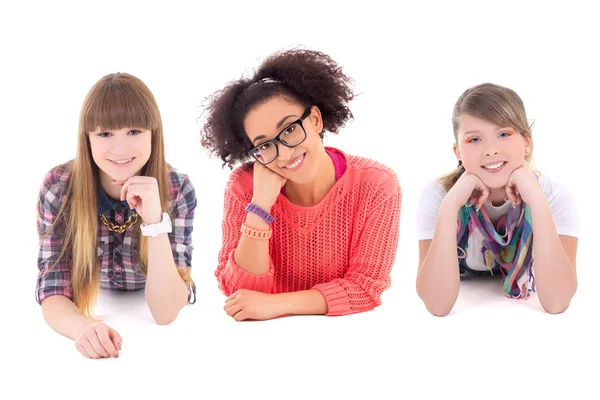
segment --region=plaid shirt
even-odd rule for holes
[[[122,233],[110,232],[98,217],[98,260],[100,268],[100,288],[121,291],[133,291],[145,288],[146,277],[141,271],[137,256],[137,236],[131,228]],[[175,265],[179,267],[190,268],[193,248],[191,239],[193,227],[194,212],[197,204],[194,187],[187,176],[171,167],[169,171],[170,191],[169,210],[172,210],[171,215],[173,230],[168,234],[173,254]],[[73,300],[71,281],[71,265],[68,253],[51,269],[59,254],[63,244],[64,222],[59,222],[51,233],[41,241],[38,259],[39,271],[36,290],[36,300],[40,305],[44,298],[54,295],[63,295]],[[71,170],[71,163],[52,168],[45,177],[39,195],[38,233],[41,240],[53,224],[59,209],[65,198]],[[98,212],[104,214],[108,220],[120,226],[126,221],[131,211],[126,202],[116,202],[108,198],[99,186],[98,205]],[[195,304],[196,288],[193,282],[188,286],[188,304]]]

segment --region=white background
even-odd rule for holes
[[[3,375],[0,398],[14,389],[13,399],[31,394],[44,399],[80,396],[87,398],[126,398],[156,394],[160,398],[244,399],[335,398],[424,398],[429,395],[471,398],[543,397],[598,398],[598,301],[597,214],[592,193],[597,193],[599,63],[598,58],[598,15],[587,3],[479,2],[414,2],[391,5],[373,0],[354,4],[322,1],[272,2],[162,2],[23,2],[0,6],[0,68],[2,257],[3,279],[0,295]],[[353,154],[376,158],[397,171],[403,191],[400,243],[391,288],[383,294],[383,305],[372,312],[344,317],[293,317],[265,322],[235,323],[222,310],[224,300],[213,274],[220,244],[223,188],[229,173],[216,158],[209,158],[198,142],[204,97],[254,68],[273,51],[299,45],[329,53],[356,81],[357,99],[350,105],[355,117],[337,137],[327,136],[326,143]],[[171,326],[155,326],[141,294],[126,295],[103,293],[98,305],[125,340],[120,359],[86,360],[75,350],[72,341],[53,332],[45,323],[34,297],[37,249],[35,205],[42,178],[50,168],[74,157],[80,105],[89,88],[102,76],[119,70],[141,77],[155,94],[163,117],[168,161],[191,177],[199,200],[194,233],[193,277],[198,285],[198,303],[183,310]],[[505,298],[499,283],[484,280],[463,285],[456,308],[445,319],[430,316],[414,292],[417,262],[416,201],[423,184],[455,167],[450,117],[455,100],[467,87],[488,81],[511,87],[523,98],[530,119],[534,120],[535,157],[539,170],[560,180],[576,193],[583,219],[577,265],[580,287],[566,314],[552,316],[543,312],[536,297],[521,302]]]

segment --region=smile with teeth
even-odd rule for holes
[[[294,163],[290,164],[287,165],[282,168],[293,169],[300,165],[304,158],[304,154],[302,154],[302,155],[298,157]]]
[[[132,158],[127,158],[129,159],[117,160],[109,160],[113,163],[118,164],[126,164],[132,161],[134,159]]]
[[[488,164],[483,166],[482,167],[488,170],[493,171],[498,169],[502,167],[505,163],[504,161],[500,161],[492,164]]]

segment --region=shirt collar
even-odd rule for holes
[[[117,201],[110,199],[99,183],[98,186],[98,201],[97,199],[98,207],[98,213],[103,214],[119,205],[121,205],[127,209],[127,210],[131,210],[126,200],[122,201]]]

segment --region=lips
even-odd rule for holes
[[[291,161],[286,165],[281,168],[292,171],[296,170],[302,165],[305,158],[305,153],[297,157]]]
[[[108,160],[113,164],[119,166],[123,166],[131,164],[131,162],[136,158],[134,157],[130,157],[132,158],[127,158],[115,160]]]
[[[501,170],[507,163],[508,162],[502,161],[493,161],[495,162],[491,162],[484,165],[482,165],[482,168],[489,172],[497,172]]]

